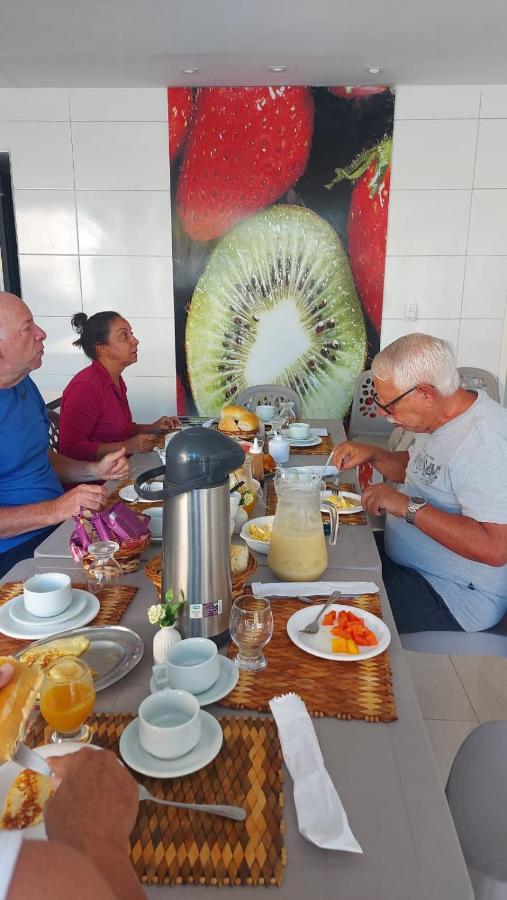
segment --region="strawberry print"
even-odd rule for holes
[[[193,103],[193,93],[191,88],[176,87],[168,89],[168,111],[169,133],[169,153],[171,162],[178,156],[184,144],[191,118]]]
[[[391,139],[386,139],[375,147],[365,152],[348,167],[335,170],[335,179],[327,186],[330,190],[334,185],[345,178],[354,182],[347,222],[348,248],[350,262],[354,280],[364,308],[376,332],[380,333],[382,314],[385,258],[390,180],[390,168],[392,144]]]
[[[305,169],[309,154],[313,129],[313,99],[311,90],[306,87],[259,87],[201,88],[198,93],[181,168],[177,191],[177,206],[182,225],[189,237],[197,241],[206,241],[220,237],[242,219],[275,202],[297,182]]]
[[[329,87],[329,91],[335,95],[347,99],[356,100],[366,99],[377,94],[384,93],[388,88],[387,86],[377,85],[371,85],[353,86],[347,85],[345,86],[339,86]]]

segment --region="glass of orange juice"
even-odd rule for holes
[[[53,663],[46,671],[40,694],[40,711],[47,723],[55,729],[51,736],[51,741],[56,743],[67,741],[91,742],[91,728],[85,724],[94,707],[95,701],[95,691],[90,669],[82,660],[72,657],[66,657]]]

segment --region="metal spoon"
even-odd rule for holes
[[[246,818],[246,811],[242,808],[237,806],[227,805],[199,804],[173,801],[169,801],[153,796],[143,785],[139,784],[139,800],[154,802],[164,806],[180,808],[216,815],[238,821],[244,821]]]

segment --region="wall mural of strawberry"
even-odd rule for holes
[[[385,260],[391,163],[392,139],[385,139],[381,143],[362,154],[347,167],[335,170],[335,179],[325,187],[330,189],[344,178],[354,182],[347,223],[349,258],[356,286],[365,309],[376,332],[380,335],[382,312]]]
[[[391,88],[371,86],[297,87],[169,88],[168,93],[170,144],[178,412],[213,414],[246,383],[290,383],[301,395],[306,415],[346,416],[356,377],[379,348],[394,102]]]

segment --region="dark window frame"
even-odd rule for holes
[[[21,287],[13,198],[10,160],[8,152],[0,152],[0,250],[3,274],[4,290],[21,296]]]

